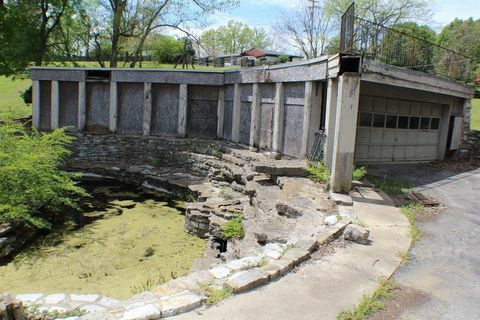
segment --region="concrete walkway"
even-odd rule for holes
[[[336,315],[343,310],[351,308],[360,301],[362,294],[370,294],[375,290],[378,284],[377,280],[381,276],[389,277],[396,269],[400,261],[397,252],[408,250],[410,242],[408,235],[409,224],[407,220],[391,202],[387,197],[365,188],[361,188],[358,193],[353,194],[354,201],[354,210],[360,220],[370,231],[371,244],[366,246],[354,243],[344,248],[337,248],[335,253],[318,260],[310,262],[300,267],[298,271],[282,278],[277,281],[253,291],[232,297],[215,306],[202,310],[181,315],[171,319],[213,319],[218,320],[253,319],[260,320],[273,319],[277,320],[286,319],[335,319]]]
[[[406,180],[415,185],[417,190],[436,198],[448,208],[434,218],[419,223],[419,227],[422,233],[422,238],[416,243],[411,252],[412,260],[395,274],[395,280],[407,290],[413,292],[417,292],[417,297],[410,301],[394,301],[400,311],[396,314],[395,319],[446,319],[458,320],[465,319],[478,319],[480,314],[480,236],[480,169],[471,172],[457,173],[445,170],[435,169],[428,165],[398,165],[394,167],[385,165],[369,169],[369,173],[376,173],[383,177],[388,171],[391,178]]]

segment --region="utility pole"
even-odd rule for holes
[[[309,27],[308,34],[310,45],[310,52],[314,54],[315,55],[317,54],[314,49],[315,37],[314,22],[315,24],[315,9],[319,8],[317,4],[318,0],[307,0],[309,4],[308,6],[310,15]]]

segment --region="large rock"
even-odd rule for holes
[[[25,309],[21,302],[16,301],[13,297],[7,294],[0,294],[0,319],[17,320],[26,320],[28,319],[25,313]]]
[[[362,244],[368,244],[369,231],[364,229],[359,226],[351,224],[347,226],[346,227],[343,234],[345,239],[347,240],[356,242]]]
[[[236,293],[248,290],[266,283],[269,278],[269,274],[266,273],[258,269],[249,269],[251,270],[241,271],[236,273],[229,278],[225,284],[228,287],[232,289],[234,293]]]
[[[279,160],[277,161],[260,161],[252,163],[252,169],[257,172],[267,174],[273,176],[280,176],[301,177],[305,177],[309,174],[306,168],[307,164],[303,161],[283,160]]]

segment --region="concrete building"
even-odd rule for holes
[[[71,125],[79,133],[97,135],[104,134],[171,137],[216,138],[247,145],[254,149],[274,152],[286,157],[306,158],[317,144],[318,132],[322,132],[325,142],[322,146],[325,162],[331,170],[331,186],[334,191],[345,192],[350,190],[353,163],[421,161],[441,160],[449,153],[459,149],[464,136],[469,129],[470,111],[474,89],[461,83],[442,79],[428,74],[365,60],[358,56],[334,56],[321,57],[313,60],[272,66],[226,71],[116,69],[32,68],[33,90],[33,121],[36,128],[48,130]]]

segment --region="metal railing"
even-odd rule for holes
[[[362,55],[367,59],[382,63],[429,73],[452,80],[467,82],[473,82],[475,69],[472,58],[439,45],[433,42],[419,37],[409,32],[408,27],[402,28],[402,26],[388,27],[355,16],[354,4],[352,4],[342,16],[340,42],[340,53],[346,55]]]

